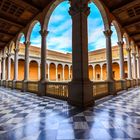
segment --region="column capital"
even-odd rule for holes
[[[127,48],[125,49],[129,52],[131,52],[131,48]]]
[[[109,30],[107,30],[103,31],[104,34],[106,38],[111,37],[111,36],[113,32],[110,28]]]
[[[49,31],[45,30],[40,30],[40,33],[42,37],[46,37],[48,35]]]
[[[90,8],[88,6],[88,0],[84,0],[86,1],[76,1],[72,3],[71,1],[71,7],[69,9],[69,13],[72,17],[80,13],[82,13],[88,16],[90,13]]]
[[[131,53],[133,54],[131,55],[136,56],[136,53],[134,52]]]
[[[124,42],[123,41],[119,41],[118,43],[117,41],[118,46],[120,47],[124,45]]]
[[[13,54],[10,53],[5,54],[8,56],[6,57],[9,57]]]
[[[16,47],[14,50],[15,53],[18,53],[19,51],[18,47],[17,49]]]
[[[3,55],[2,60],[5,60],[7,58],[4,56]]]
[[[25,40],[24,45],[28,47],[29,45],[30,47],[31,43],[30,41],[26,41]]]

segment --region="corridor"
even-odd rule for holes
[[[66,102],[47,97],[39,97],[34,94],[30,93],[25,93],[15,90],[7,89],[0,87],[0,140],[76,140],[123,140],[140,140],[140,89],[138,88],[132,89],[111,99],[104,102],[100,103],[94,107],[86,110],[81,110],[74,107],[70,106]]]

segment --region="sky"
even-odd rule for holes
[[[67,52],[71,53],[72,51],[72,22],[71,17],[68,12],[70,6],[68,2],[63,2],[57,6],[53,12],[50,18],[48,28],[49,33],[47,37],[47,49],[67,53]],[[88,18],[88,51],[91,51],[103,48],[105,48],[106,43],[105,41],[105,37],[103,33],[104,29],[104,26],[101,14],[100,13],[100,12],[94,3],[90,3],[89,5],[90,9],[90,14]],[[37,23],[34,27],[31,34],[31,45],[39,47],[41,47],[41,37],[39,32],[40,30],[40,23]],[[114,26],[111,26],[112,32],[113,30],[112,39],[112,46],[116,45],[118,41],[117,40],[117,34]],[[20,42],[24,42],[24,37],[22,37]]]

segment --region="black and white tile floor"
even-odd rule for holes
[[[81,110],[74,107],[70,106],[65,102],[47,97],[39,97],[31,93],[23,93],[19,91],[7,89],[0,87],[0,140],[140,140],[140,89],[136,88],[122,94],[100,104],[86,110]]]

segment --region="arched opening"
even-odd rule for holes
[[[101,67],[98,63],[96,66],[95,64],[95,79],[96,81],[101,80],[102,76],[101,78]]]
[[[58,81],[63,81],[63,68],[62,64],[58,64],[57,69],[58,72],[57,77]]]
[[[38,63],[36,61],[32,60],[31,62],[30,60],[29,69],[29,80],[33,81],[37,81],[39,77],[38,76]]]
[[[18,43],[17,47],[19,48],[19,54],[23,56],[24,58],[25,54],[25,47],[24,43],[25,41],[25,37],[23,33],[21,33],[20,32],[19,37],[17,41],[17,45]]]
[[[125,77],[126,78],[128,78],[128,62],[126,61],[125,60],[124,65]]]
[[[11,61],[11,71],[10,80],[13,80],[14,78],[14,62],[12,58]]]
[[[103,11],[105,12],[97,2],[96,0],[94,2],[94,0],[89,4],[90,10],[90,15],[88,17],[88,49],[89,55],[88,53],[89,59],[89,63],[93,65],[94,64],[98,62],[99,64],[102,60],[103,62],[106,58],[106,41],[104,33],[103,33],[106,27],[105,26],[105,20],[101,17],[103,17]],[[95,70],[90,64],[89,69],[89,79],[92,80],[101,80],[101,67],[98,65],[95,66]]]
[[[56,65],[53,63],[51,63],[50,66],[50,71],[49,69],[50,73],[49,75],[50,77],[50,81],[56,81]]]
[[[103,73],[103,80],[106,80],[107,78],[107,65],[105,64],[104,63],[102,67]]]
[[[69,78],[68,71],[69,73],[68,64],[70,63],[66,63],[67,62],[73,63],[72,62],[72,23],[71,17],[68,12],[69,10],[70,5],[68,1],[65,1],[58,4],[58,2],[55,6],[55,8],[50,8],[50,12],[49,15],[46,16],[46,23],[47,29],[49,32],[47,36],[47,59],[52,59],[54,63],[55,61],[56,63],[59,62],[55,60],[59,59],[60,62],[64,60],[65,59],[66,66],[64,68],[64,76],[63,74],[63,70],[62,65],[58,65],[57,67],[57,76],[56,73],[55,72],[53,77],[51,74],[53,73],[52,71],[50,75],[50,80],[55,80],[53,79],[60,81],[65,80],[69,80]],[[48,19],[49,16],[49,21]],[[56,79],[56,75],[57,77]]]
[[[25,47],[24,43],[25,41],[25,37],[23,33],[20,33],[19,35],[16,44],[17,42],[17,47],[16,45],[17,49],[19,49],[18,55],[20,55],[20,59],[18,59],[18,80],[20,80],[20,81],[24,79],[24,69],[25,59],[24,61],[25,55]],[[14,62],[15,64],[15,61]]]
[[[64,67],[64,81],[68,81],[69,79],[69,67],[70,66],[66,65]]]
[[[116,80],[120,80],[120,68],[118,63],[116,62],[115,61],[112,65],[113,73],[113,78]]]
[[[93,66],[91,65],[89,65],[88,69],[89,67],[89,78],[92,82],[93,78]]]
[[[29,31],[29,36],[27,36],[30,40],[31,43],[29,47],[29,54],[30,58],[34,61],[31,61],[29,68],[29,79],[35,81],[39,80],[40,75],[40,71],[38,71],[38,66],[37,62],[32,59],[38,59],[38,61],[40,61],[41,49],[41,33],[40,35],[41,27],[40,22],[36,21],[34,21],[31,25]],[[33,75],[36,74],[36,76]]]
[[[21,81],[24,79],[24,68],[25,60],[23,59],[18,59],[18,80]]]

